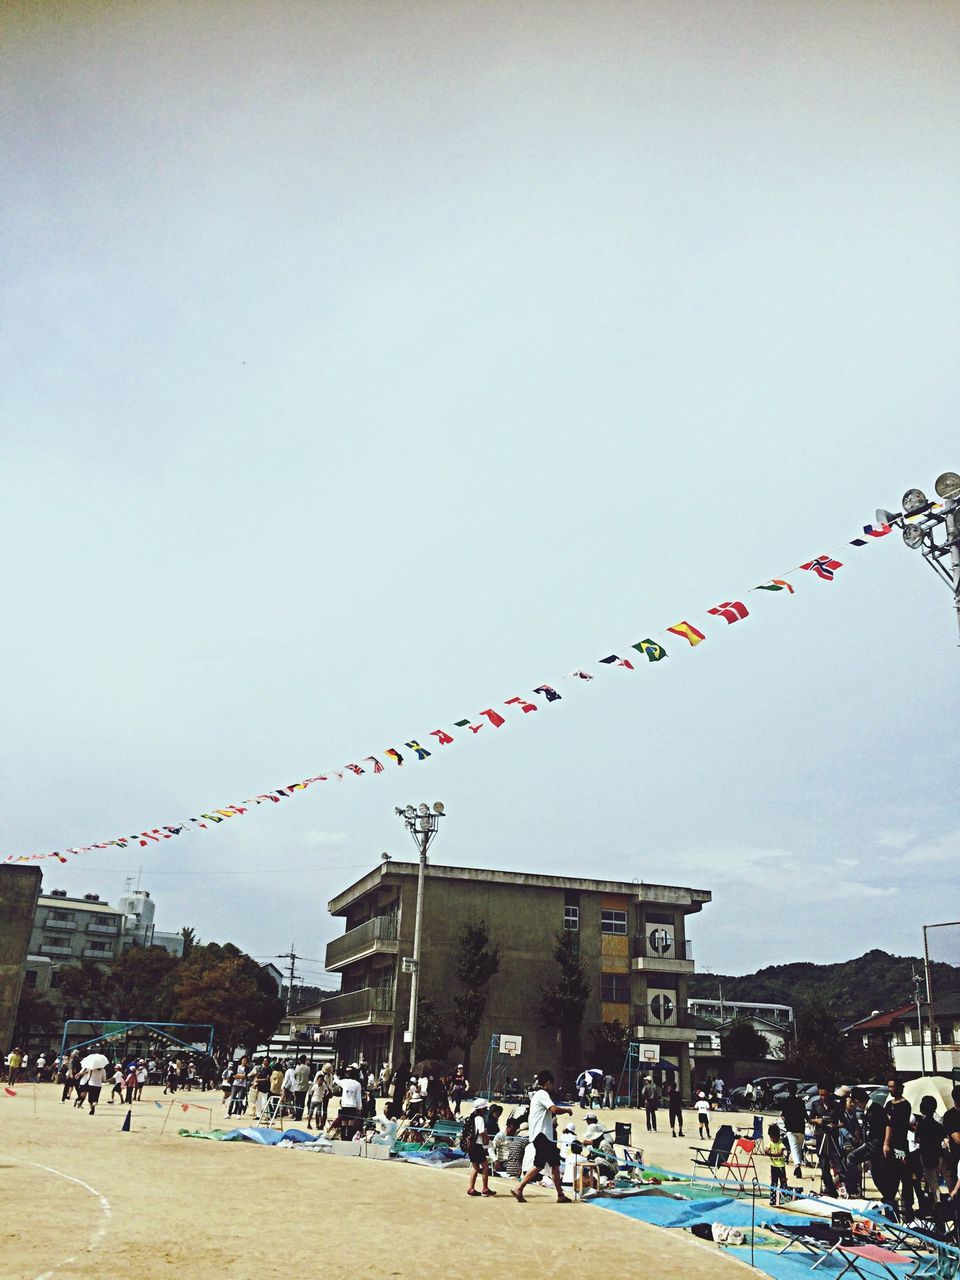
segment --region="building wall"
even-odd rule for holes
[[[0,867],[0,1046],[4,1053],[11,1047],[17,1008],[19,1002],[34,912],[41,884],[41,870],[37,867],[11,865]]]
[[[451,879],[427,871],[423,909],[420,1000],[433,1002],[451,1025],[454,997],[461,989],[456,972],[460,936],[466,923],[485,920],[492,945],[500,947],[500,969],[487,987],[486,1012],[471,1053],[470,1070],[475,1083],[479,1082],[492,1035],[510,1034],[523,1036],[522,1059],[495,1061],[510,1073],[528,1077],[543,1067],[561,1068],[557,1031],[541,1025],[540,1006],[544,990],[558,981],[559,967],[554,958],[557,934],[562,931],[573,907],[578,909],[580,959],[591,987],[582,1023],[581,1066],[589,1065],[592,1027],[617,1018],[631,1029],[637,1021],[648,1022],[650,1005],[671,1008],[671,1038],[661,1046],[662,1057],[677,1066],[684,1089],[689,1089],[689,1043],[678,1036],[686,1001],[686,973],[665,965],[662,973],[648,954],[643,970],[633,968],[634,952],[647,927],[674,929],[678,955],[684,956],[686,937],[682,906],[665,902],[638,903],[636,896],[569,886],[581,882],[507,882],[476,877]],[[385,1057],[396,1064],[404,1057],[403,1033],[409,1010],[411,978],[402,972],[401,957],[413,955],[417,877],[388,871],[367,893],[360,892],[345,911],[348,930],[390,908],[391,900],[399,899],[399,944],[396,954],[380,952],[349,965],[342,971],[342,992],[392,984],[395,1011],[391,1025],[341,1030],[337,1050],[347,1059],[362,1055],[377,1067]],[[603,932],[601,912],[621,912],[624,933]]]

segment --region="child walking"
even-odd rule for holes
[[[770,1158],[770,1206],[781,1203],[780,1193],[788,1190],[786,1179],[786,1165],[787,1149],[782,1139],[780,1128],[776,1123],[769,1125],[768,1131],[769,1141],[762,1151]]]
[[[711,1137],[709,1120],[710,1114],[710,1104],[703,1091],[700,1091],[694,1105],[694,1109],[697,1114],[699,1130],[699,1138]]]

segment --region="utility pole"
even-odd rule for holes
[[[920,1045],[921,1067],[921,1075],[926,1076],[923,1022],[921,1012],[921,976],[914,970],[912,974],[912,978],[914,989],[914,1001],[917,1013],[917,1023]]]
[[[411,1068],[416,1060],[416,1029],[419,995],[422,919],[425,873],[427,861],[427,851],[437,832],[440,818],[444,816],[444,805],[440,802],[435,802],[432,808],[423,802],[416,808],[412,805],[395,809],[396,814],[404,821],[418,848],[419,859],[413,952],[413,957],[403,958],[403,970],[411,973],[411,985],[408,1027],[404,1035],[404,1042],[409,1048]]]
[[[295,952],[294,944],[292,942],[290,952],[279,955],[273,958],[289,960],[289,964],[287,986],[287,992],[285,1004],[285,1015],[289,1016],[292,1007],[293,987],[295,972],[295,964],[298,959],[304,959],[304,957],[298,956]]]

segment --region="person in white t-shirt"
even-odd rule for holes
[[[467,1196],[495,1196],[496,1192],[488,1187],[489,1171],[489,1160],[487,1148],[487,1130],[486,1123],[488,1102],[481,1098],[474,1105],[472,1116],[472,1133],[467,1154],[471,1164],[471,1169],[467,1192]],[[482,1191],[476,1191],[476,1182],[479,1174],[482,1181]]]
[[[700,1091],[694,1105],[694,1109],[697,1114],[699,1130],[699,1138],[711,1137],[709,1120],[710,1114],[710,1104],[703,1091]]]
[[[561,1155],[555,1140],[555,1130],[554,1117],[558,1115],[573,1115],[572,1109],[554,1104],[551,1091],[554,1081],[553,1073],[546,1069],[536,1076],[537,1090],[531,1094],[528,1122],[529,1136],[534,1149],[533,1165],[515,1189],[511,1193],[519,1203],[525,1203],[523,1192],[527,1185],[540,1175],[545,1168],[550,1168],[559,1203],[569,1202],[569,1198],[563,1192],[561,1180]]]
[[[338,1080],[341,1090],[341,1094],[338,1120],[339,1137],[350,1140],[362,1125],[362,1086],[355,1067],[350,1067]]]

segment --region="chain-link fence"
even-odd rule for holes
[[[927,1032],[932,1048],[933,1072],[949,1075],[956,1070],[960,1077],[960,1045],[955,1043],[954,1026],[960,1022],[960,921],[954,921],[923,926],[925,971],[927,991]]]

